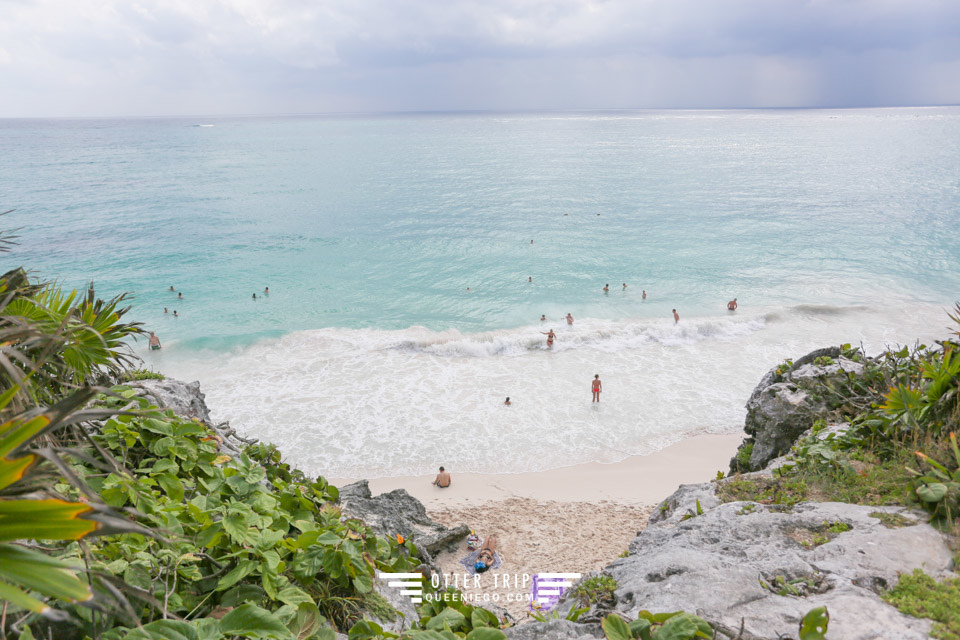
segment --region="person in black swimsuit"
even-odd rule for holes
[[[475,564],[474,569],[479,573],[487,571],[492,565],[494,561],[494,554],[496,550],[497,541],[495,535],[489,535],[484,541],[482,545]]]

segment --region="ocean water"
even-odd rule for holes
[[[0,120],[0,210],[16,209],[0,220],[7,227],[21,227],[21,244],[1,261],[78,288],[93,280],[100,294],[135,293],[133,316],[162,338],[164,350],[141,353],[146,367],[201,382],[215,416],[251,435],[278,443],[292,462],[327,476],[379,476],[431,472],[439,463],[457,471],[520,472],[648,453],[694,433],[740,431],[747,395],[765,371],[782,360],[828,344],[862,342],[867,349],[945,336],[949,322],[945,312],[960,295],[960,108],[921,109],[622,112],[88,120]],[[605,384],[601,404],[590,403],[590,381],[598,373]],[[554,349],[547,351],[541,330],[559,333]],[[731,315],[724,304],[735,296],[742,306]],[[577,319],[571,328],[560,318],[569,312]]]

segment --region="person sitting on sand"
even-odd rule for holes
[[[573,316],[569,313],[566,315],[566,319],[568,326],[572,326],[574,322],[574,320]]]
[[[489,535],[484,540],[477,558],[474,568],[477,573],[482,573],[488,570],[494,562],[494,555],[496,550],[497,542],[495,535]]]
[[[450,474],[446,472],[443,466],[439,466],[439,472],[432,484],[440,488],[448,488],[452,482]]]
[[[510,397],[506,397],[506,399],[504,403],[504,405],[509,406],[512,404],[510,400]]]
[[[150,331],[149,334],[149,339],[148,343],[151,350],[157,350],[161,348],[161,344],[159,339],[154,332]]]
[[[730,311],[734,311],[736,310],[738,305],[737,302],[737,298],[735,298],[731,301],[727,303],[727,309]]]
[[[547,344],[548,348],[552,348],[553,343],[556,338],[556,335],[553,329],[550,329],[549,332],[540,332],[544,335],[547,335]]]

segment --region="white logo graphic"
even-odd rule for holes
[[[574,581],[580,578],[582,574],[578,573],[541,573],[536,575],[534,586],[534,600],[543,607],[548,609],[557,603],[563,591],[571,586]]]
[[[422,603],[422,598],[423,588],[422,581],[424,576],[420,573],[388,573],[378,572],[378,578],[388,580],[387,586],[401,589],[400,594],[410,596],[412,603]]]

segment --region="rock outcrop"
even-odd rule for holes
[[[221,449],[225,453],[234,457],[238,456],[246,445],[256,443],[256,439],[249,439],[238,435],[228,422],[213,424],[211,417],[198,381],[188,383],[170,378],[162,380],[145,380],[126,383],[137,392],[138,397],[144,398],[161,409],[168,409],[185,418],[198,419],[213,429],[222,439]]]
[[[363,480],[340,488],[340,501],[344,512],[365,521],[378,534],[391,536],[399,534],[412,540],[421,552],[426,551],[428,555],[428,560],[441,551],[465,538],[470,532],[469,527],[465,525],[449,528],[430,519],[423,504],[403,489],[399,489],[372,497],[367,480]]]
[[[823,391],[827,388],[836,388],[845,384],[850,376],[862,373],[864,365],[841,356],[840,348],[833,347],[814,351],[799,359],[786,371],[775,368],[767,373],[752,393],[746,404],[745,432],[749,435],[738,452],[751,448],[749,459],[744,465],[744,455],[735,456],[731,461],[731,471],[753,471],[762,469],[772,460],[788,451],[797,438],[819,419],[829,419],[834,409],[824,398]],[[820,358],[828,358],[832,364],[815,364]]]
[[[802,615],[819,605],[827,605],[831,613],[830,636],[850,640],[884,638],[927,639],[931,622],[904,615],[882,601],[877,592],[896,584],[899,575],[920,568],[934,576],[950,575],[953,556],[942,535],[925,522],[925,514],[896,507],[870,507],[839,503],[801,503],[786,511],[770,506],[744,502],[721,503],[716,494],[717,483],[683,486],[663,503],[667,505],[654,522],[631,542],[629,556],[616,560],[604,570],[618,581],[616,609],[632,618],[642,609],[654,611],[686,610],[705,618],[718,630],[718,637],[736,638],[743,623],[742,640],[776,638],[781,633],[795,633]],[[906,514],[913,526],[886,528],[876,513]],[[703,514],[696,516],[698,499]]]

